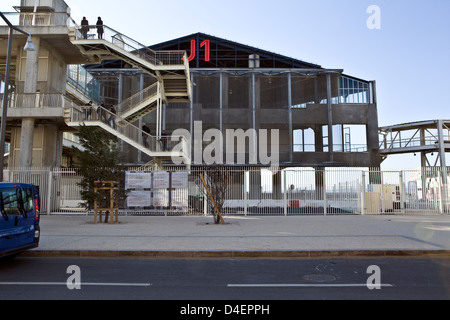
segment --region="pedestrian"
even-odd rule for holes
[[[151,132],[150,128],[144,123],[142,125],[142,129],[143,133],[142,134],[144,145],[147,149],[149,146],[148,137],[150,136]]]
[[[89,23],[87,19],[85,18],[87,17],[83,17],[82,22],[81,20],[81,24],[82,28],[81,27],[83,38],[86,39],[88,38],[89,27]]]
[[[102,17],[98,17],[98,20],[96,24],[97,27],[98,39],[103,39],[104,28],[103,27],[103,22],[101,18]]]
[[[170,151],[168,150],[167,141],[167,134],[165,130],[164,129],[161,136],[162,148],[163,146],[163,151]]]
[[[116,115],[116,111],[113,105],[111,105],[109,109],[110,114],[109,115],[108,121],[107,122],[110,127],[112,123],[112,127],[116,130],[116,124],[115,119]]]
[[[93,102],[92,101],[88,101],[90,102],[85,105],[85,120],[90,120],[92,112],[93,104]]]
[[[106,109],[104,101],[103,100],[97,110],[98,116],[98,121],[102,121],[106,122]]]

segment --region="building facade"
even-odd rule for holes
[[[192,101],[173,102],[163,105],[163,127],[170,133],[183,129],[190,133],[192,161],[194,165],[211,162],[228,165],[266,165],[261,159],[260,143],[268,142],[264,155],[270,158],[271,151],[277,152],[280,167],[302,166],[308,167],[380,167],[378,132],[378,123],[375,82],[363,80],[344,74],[342,69],[325,69],[318,65],[287,57],[267,51],[201,33],[197,33],[151,46],[154,51],[183,50],[188,54],[192,87]],[[120,60],[107,60],[98,65],[86,66],[87,70],[98,80],[103,83],[102,99],[117,103],[145,87],[154,80]],[[140,120],[139,124],[144,123],[155,125],[157,116],[154,112]],[[143,161],[136,153],[128,152],[128,162]],[[245,147],[239,148],[237,133],[244,131]],[[220,131],[222,141],[217,142],[217,135],[204,135],[211,129]],[[266,136],[262,137],[261,130],[266,131]],[[255,140],[250,136],[255,131]],[[208,157],[213,160],[205,161]]]

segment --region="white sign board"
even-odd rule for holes
[[[187,210],[188,208],[188,189],[177,189],[176,191],[172,193],[172,199],[171,197],[172,203],[172,207],[174,207],[181,210]]]
[[[153,206],[156,207],[165,207],[169,206],[169,194],[167,190],[157,190],[153,192]]]
[[[151,192],[149,191],[131,191],[128,196],[127,199],[127,203],[128,207],[149,207],[152,205]]]
[[[169,187],[169,172],[154,172],[153,175],[153,189],[168,189]]]
[[[175,189],[184,189],[188,188],[188,172],[184,171],[179,171],[181,172],[172,172],[172,188]]]
[[[139,172],[126,172],[126,189],[151,189],[152,185],[151,173]]]

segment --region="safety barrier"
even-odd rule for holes
[[[205,215],[212,214],[214,210],[199,178],[202,173],[208,182],[216,186],[212,195],[220,205],[222,215],[350,215],[373,214],[448,214],[450,197],[447,182],[449,178],[447,170],[439,168],[421,168],[416,170],[386,171],[347,168],[337,169],[303,168],[291,168],[280,170],[273,168],[193,167],[189,172],[181,168],[173,168],[155,173],[143,168],[125,168],[121,186],[125,186],[125,171],[146,174],[153,182],[149,187],[133,191],[134,201],[143,203],[129,206],[130,201],[120,201],[121,214],[136,215],[165,215],[196,214]],[[77,213],[90,214],[83,208],[78,183],[82,180],[75,169],[62,169],[36,168],[30,169],[12,168],[5,171],[9,181],[39,184],[41,192],[41,210],[43,214]],[[161,184],[161,177],[168,176],[167,185]],[[181,181],[176,172],[183,173]]]

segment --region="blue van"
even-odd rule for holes
[[[39,187],[32,185],[16,183],[0,183],[0,258],[18,253],[30,249],[38,247],[40,236],[40,216],[39,212],[40,204]]]

